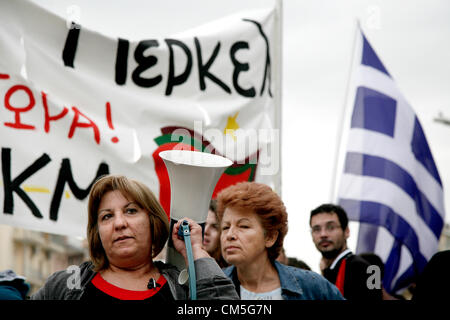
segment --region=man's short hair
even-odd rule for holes
[[[335,213],[338,217],[341,226],[344,231],[347,228],[348,224],[348,219],[346,211],[341,207],[341,206],[329,203],[327,203],[319,206],[311,211],[310,218],[310,224],[311,226],[311,221],[313,216],[321,213]]]

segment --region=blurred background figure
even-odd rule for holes
[[[220,233],[219,224],[216,207],[217,207],[217,202],[215,199],[211,199],[205,226],[203,242],[204,249],[208,252],[210,256],[214,258],[221,268],[227,267],[228,263],[224,260],[221,253],[220,240]]]
[[[354,254],[347,246],[347,240],[351,234],[348,225],[348,217],[346,212],[341,206],[332,204],[323,204],[312,210],[310,216],[310,223],[312,239],[317,249],[321,254],[320,268],[323,275],[329,281],[337,286],[344,297],[349,300],[381,300],[382,296],[381,289],[372,289],[368,287],[367,282],[369,276],[367,271],[370,264],[359,256]]]
[[[382,260],[379,256],[374,253],[368,252],[364,253],[358,255],[367,261],[370,265],[374,265],[379,267],[380,273],[380,278],[382,294],[382,299],[385,300],[405,300],[402,296],[396,295],[392,295],[387,292],[383,284],[383,280],[385,268],[385,266]]]
[[[278,256],[276,260],[277,261],[286,265],[288,265],[288,257],[286,255],[285,250],[286,249],[282,248],[279,255]]]
[[[305,262],[294,257],[288,257],[285,252],[285,250],[286,249],[282,248],[279,255],[276,260],[277,261],[286,265],[295,267],[307,270],[311,270],[311,269]]]
[[[418,277],[412,298],[412,300],[419,301],[432,301],[448,299],[450,295],[449,293],[450,283],[450,250],[446,250],[435,253],[425,267],[423,273]]]
[[[7,269],[9,270],[0,271],[0,300],[25,300],[30,289],[30,285],[26,282],[24,277],[17,275],[13,270]]]
[[[311,268],[302,260],[298,259],[294,257],[288,257],[288,265],[291,266],[299,268],[306,270],[311,270]]]

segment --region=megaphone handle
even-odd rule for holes
[[[191,300],[196,300],[196,277],[195,270],[194,261],[191,242],[190,235],[189,223],[185,220],[181,223],[181,226],[179,230],[182,230],[183,235],[186,248],[188,263],[189,280],[190,286]]]

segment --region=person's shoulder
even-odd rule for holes
[[[347,258],[347,264],[349,267],[350,268],[364,268],[364,270],[366,270],[368,266],[372,265],[366,260],[360,256],[358,255],[353,254]]]
[[[167,277],[168,276],[174,278],[178,277],[179,271],[177,267],[169,263],[159,260],[155,261],[154,260],[154,264],[161,273]]]
[[[89,260],[78,265],[74,265],[70,266],[65,269],[57,271],[50,275],[47,279],[43,287],[40,288],[36,293],[31,296],[31,299],[35,300],[50,299],[62,299],[63,294],[67,290],[69,281],[74,277],[81,281],[85,278],[89,278],[90,275],[94,273],[92,270],[93,265]]]
[[[325,277],[318,273],[314,271],[301,269],[299,268],[290,267],[290,268],[294,268],[296,273],[301,279],[306,280],[313,283],[317,285],[328,286],[330,283]]]
[[[235,267],[232,265],[230,266],[229,266],[222,268],[222,270],[226,276],[227,275],[229,277],[230,277]]]
[[[431,258],[430,261],[431,263],[435,262],[444,263],[447,265],[450,264],[450,250],[445,250],[443,251],[439,251],[434,254]]]
[[[161,260],[156,260],[152,263],[154,263],[156,267],[160,270],[162,269],[173,270],[178,270],[175,266],[169,263],[167,263]]]
[[[317,276],[321,277],[322,276],[313,271],[300,268],[292,266],[286,265],[280,263],[278,266],[278,267],[283,269],[301,278],[305,278],[304,277],[313,279],[317,278]]]
[[[92,270],[93,266],[92,262],[88,261],[86,261],[78,265],[73,265],[69,266],[65,269],[54,272],[53,274],[48,277],[47,282],[51,280],[64,279],[66,279],[79,272],[79,275],[82,275],[88,272],[93,272]]]
[[[18,289],[15,286],[11,285],[5,285],[4,283],[0,283],[0,300],[22,300],[24,299],[22,295]]]
[[[285,265],[283,264],[279,264],[278,267],[279,268],[290,274],[301,283],[316,283],[314,284],[328,282],[323,276],[314,271],[304,269],[292,266]]]
[[[291,266],[282,265],[281,268],[293,276],[301,287],[306,299],[331,300],[342,300],[343,298],[335,286],[324,277],[320,274],[314,271],[310,270],[303,269]]]
[[[161,271],[165,271],[169,272],[178,271],[178,268],[173,265],[169,263],[166,263],[160,260],[156,260],[158,261],[154,261],[155,266]],[[195,259],[194,263],[197,269],[198,266],[203,267],[212,265],[216,266],[218,266],[214,259],[210,257],[203,257],[205,258]]]

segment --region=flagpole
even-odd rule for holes
[[[275,70],[275,76],[274,83],[276,84],[275,97],[276,110],[275,111],[275,122],[277,127],[275,129],[279,130],[279,134],[277,143],[279,144],[280,155],[279,156],[279,163],[278,178],[275,184],[275,192],[276,190],[281,197],[282,187],[282,144],[282,97],[282,56],[282,24],[283,14],[282,16],[283,5],[282,0],[276,0],[276,11],[277,13],[276,18],[278,19],[276,36],[279,41],[279,46],[275,46],[275,59],[276,67],[272,69]]]
[[[344,99],[344,103],[340,121],[338,126],[338,130],[335,151],[335,158],[333,168],[332,180],[331,185],[329,198],[331,203],[336,201],[335,197],[338,171],[337,173],[340,156],[340,151],[341,147],[345,121],[347,113],[348,105],[348,97],[350,89],[350,82],[352,75],[354,63],[356,46],[356,42],[358,37],[358,33],[360,29],[360,23],[358,19],[356,20],[355,29],[353,43],[352,47],[351,60],[348,74],[347,78],[347,82],[346,91]]]

